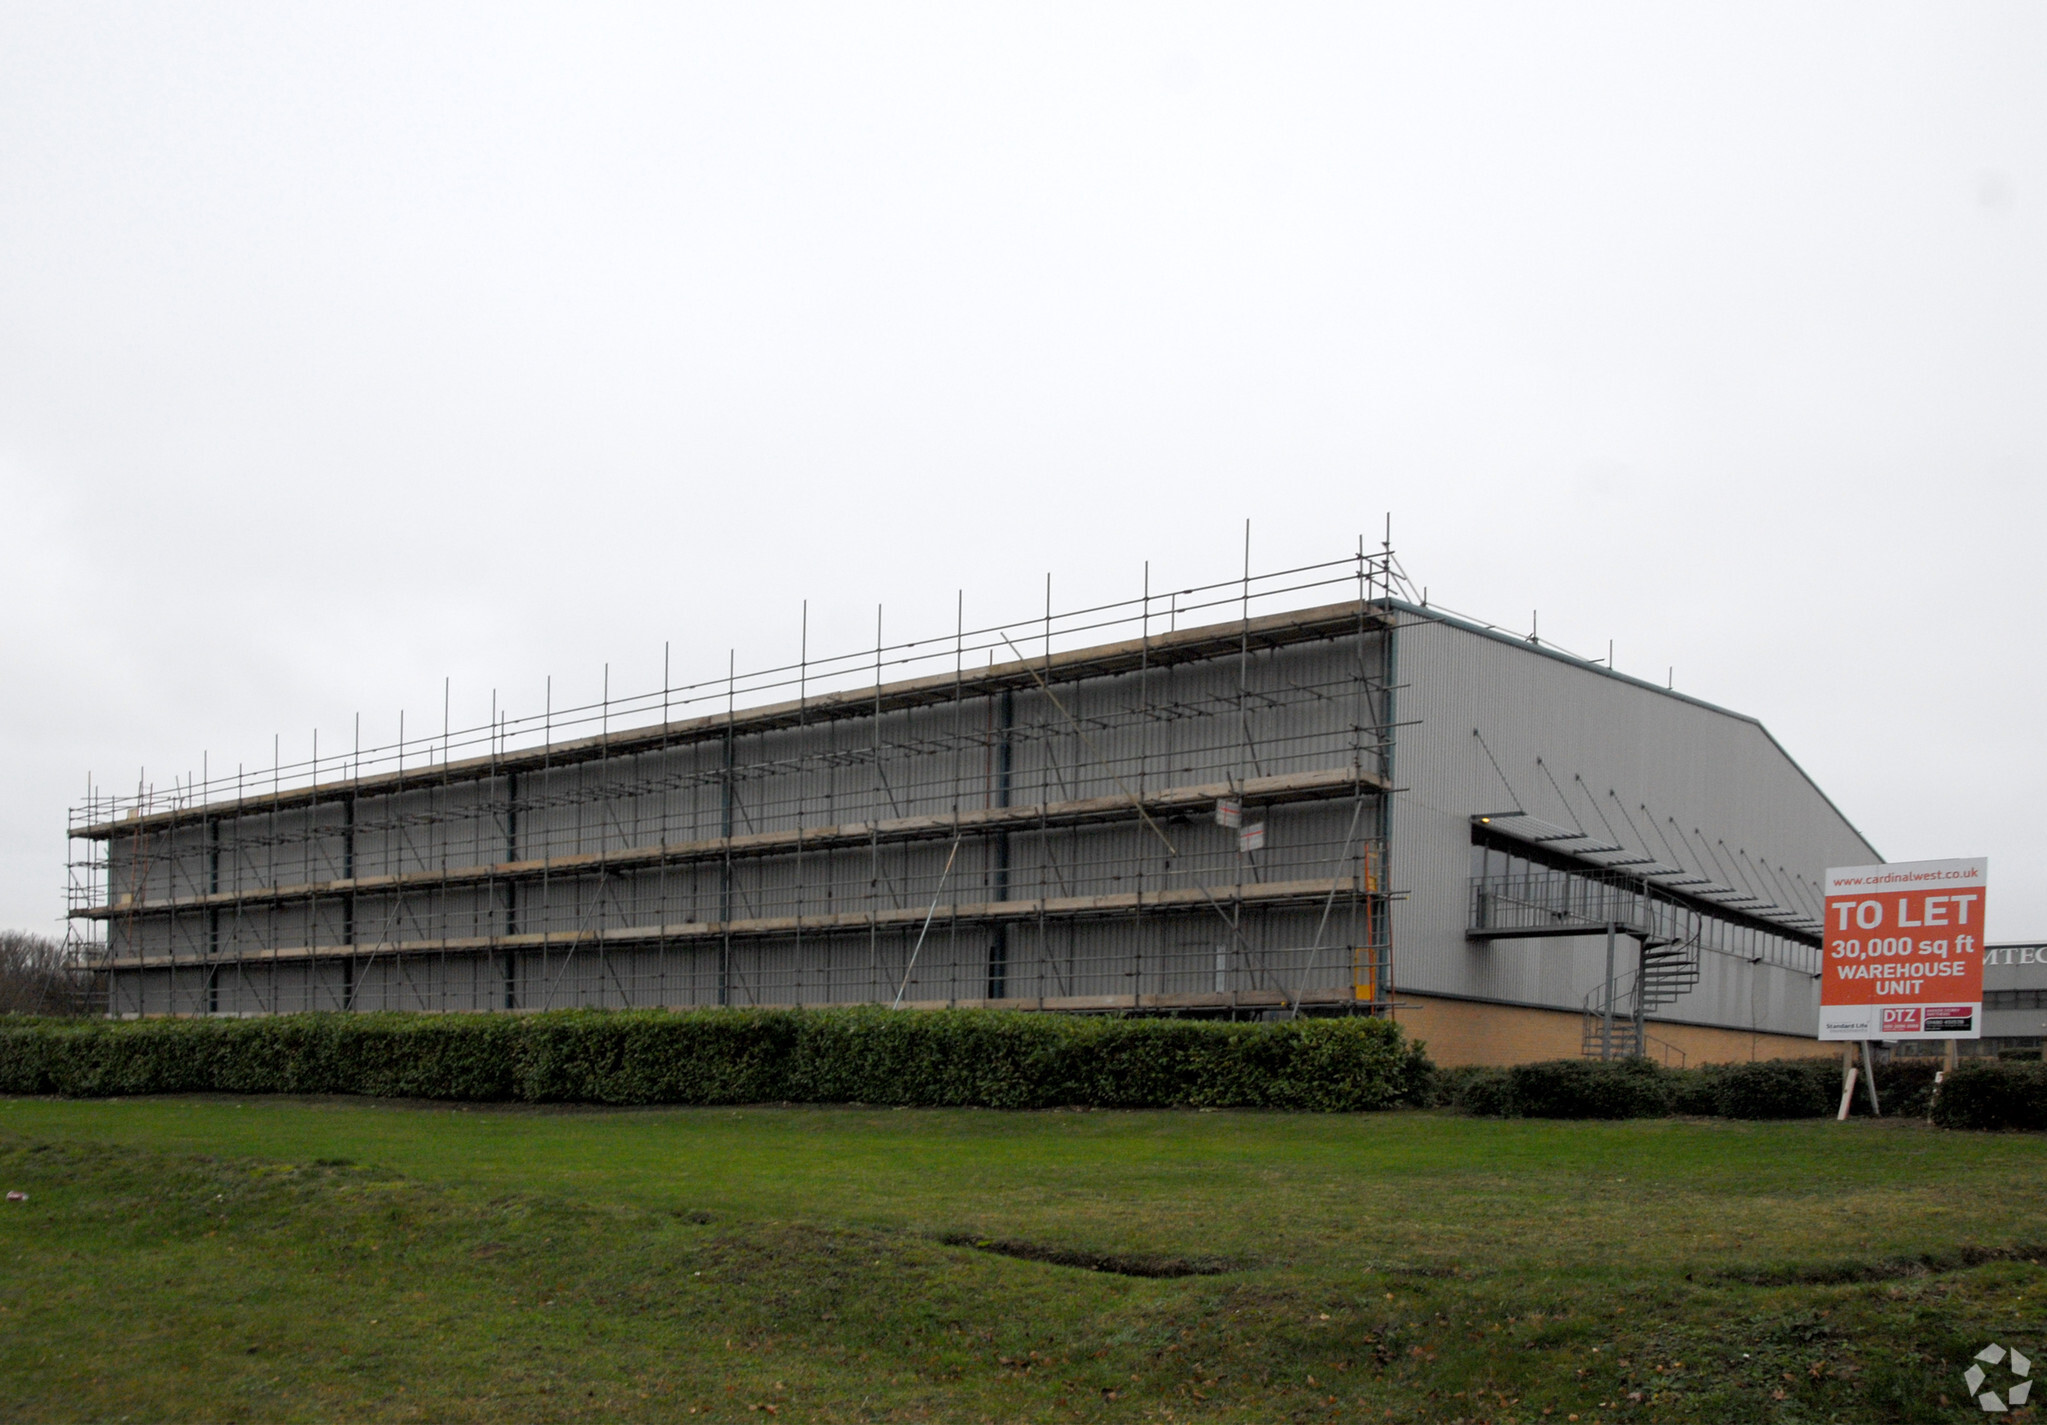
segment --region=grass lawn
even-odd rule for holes
[[[0,1099],[0,1187],[30,1194],[0,1207],[0,1418],[11,1420],[863,1420],[1928,1421],[1984,1418],[1960,1380],[1971,1353],[1992,1338],[2046,1360],[2047,1139],[1938,1133],[1917,1123],[1500,1122],[1418,1112],[1356,1116],[1169,1112],[1019,1113],[811,1108],[550,1110],[382,1102],[209,1097],[99,1101]]]

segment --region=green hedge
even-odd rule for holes
[[[1945,1078],[1933,1100],[1931,1117],[1936,1124],[1948,1128],[1985,1130],[2014,1129],[2047,1130],[2047,1065],[2039,1062],[1980,1060],[1966,1061]]]
[[[1877,1080],[1883,1112],[1887,1116],[1926,1117],[1930,1115],[1935,1095],[1935,1078],[1943,1069],[1942,1061],[1931,1058],[1896,1059],[1878,1069]],[[1833,1096],[1832,1103],[1838,1104],[1840,1068],[1834,1067],[1830,1091]],[[1858,1085],[1856,1112],[1867,1111],[1866,1097]]]
[[[1583,1119],[1649,1117],[1676,1114],[1758,1120],[1828,1117],[1838,1111],[1842,1072],[1839,1058],[1828,1057],[1701,1066],[1693,1069],[1667,1069],[1645,1059],[1608,1060],[1566,1059],[1499,1069],[1454,1069],[1441,1072],[1436,1102],[1479,1115]],[[1933,1101],[1934,1061],[1894,1061],[1878,1069],[1878,1095],[1887,1116],[1926,1116]],[[1859,1085],[1850,1111],[1857,1116],[1868,1114],[1867,1095]]]
[[[1373,1110],[1428,1100],[1433,1072],[1424,1052],[1388,1020],[1352,1018],[1249,1024],[1147,1019],[1077,1018],[1004,1011],[891,1011],[875,1007],[815,1010],[577,1011],[529,1015],[297,1014],[263,1018],[0,1023],[0,1093],[96,1096],[190,1092],[342,1094],[480,1101],[709,1104],[781,1101],[1021,1108],[1056,1106],[1237,1106],[1329,1111]]]
[[[1670,1076],[1650,1060],[1629,1058],[1616,1060],[1566,1059],[1517,1066],[1509,1071],[1509,1091],[1516,1113],[1529,1117],[1581,1119],[1614,1119],[1665,1115],[1672,1111]]]
[[[1708,1067],[1697,1071],[1696,1077],[1717,1116],[1748,1120],[1764,1120],[1829,1117],[1838,1111],[1842,1069],[1838,1059],[1816,1059],[1763,1061]],[[1866,1109],[1867,1096],[1858,1089],[1857,1105]]]
[[[1458,1109],[1476,1116],[1513,1117],[1513,1106],[1507,1069],[1487,1066],[1460,1066],[1436,1070],[1434,1106]]]

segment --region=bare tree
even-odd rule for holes
[[[78,1015],[90,1012],[93,1002],[89,975],[61,943],[51,937],[23,931],[0,931],[0,1013],[51,1015]]]

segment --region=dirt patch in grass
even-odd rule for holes
[[[1715,1274],[1713,1279],[1755,1286],[1835,1285],[1897,1280],[1946,1273],[1998,1262],[2022,1261],[2037,1267],[2042,1257],[2047,1257],[2047,1246],[2027,1245],[1998,1248],[1964,1244],[1945,1250],[1859,1261],[1853,1260],[1773,1266],[1734,1267]]]
[[[1016,1259],[1083,1270],[1143,1278],[1176,1278],[1217,1275],[1239,1269],[1240,1265],[1220,1258],[1143,1254],[1109,1253],[1061,1247],[1013,1239],[984,1237],[965,1233],[944,1233],[937,1239],[946,1245],[967,1248]]]

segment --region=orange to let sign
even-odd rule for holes
[[[1819,1037],[1824,1040],[1977,1038],[1981,1035],[1983,926],[1987,891],[1987,860],[1976,858],[1832,869],[1827,872]]]

